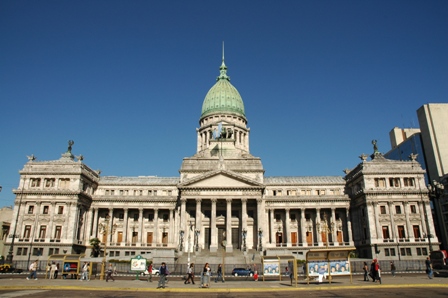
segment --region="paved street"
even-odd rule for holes
[[[326,282],[320,284],[315,282],[308,284],[303,280],[299,282],[298,287],[291,286],[289,280],[280,281],[274,280],[256,282],[245,277],[235,278],[228,278],[225,283],[212,283],[210,288],[205,289],[199,288],[199,283],[185,286],[181,277],[171,277],[165,289],[157,289],[157,277],[151,284],[145,281],[135,280],[135,277],[127,276],[117,276],[115,282],[108,282],[97,280],[87,281],[69,280],[47,280],[41,278],[37,280],[26,280],[26,275],[10,275],[2,274],[0,278],[0,298],[7,297],[107,297],[146,297],[150,295],[154,297],[185,297],[193,295],[197,297],[252,297],[256,293],[256,297],[270,297],[315,296],[317,291],[320,297],[370,297],[374,295],[380,297],[404,296],[409,297],[446,297],[448,287],[447,278],[435,278],[430,280],[423,274],[398,274],[397,277],[383,276],[383,283],[363,282],[361,276],[353,276],[352,284],[349,277],[344,277],[335,278],[332,283]]]

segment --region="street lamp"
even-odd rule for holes
[[[246,244],[247,230],[245,229],[242,230],[243,246],[243,250],[245,253],[246,249]]]
[[[262,239],[263,233],[262,228],[259,228],[258,232],[259,238],[259,251],[262,251],[263,250],[262,245]]]
[[[102,262],[101,267],[100,280],[104,280],[105,273],[105,269],[107,258],[107,244],[109,232],[110,217],[111,216],[107,215],[104,220],[104,223],[100,224],[100,228],[102,229],[102,233],[105,237],[104,249]],[[116,224],[115,223],[112,227],[112,232],[113,234],[116,228]]]
[[[433,179],[433,183],[428,185],[429,194],[432,199],[433,203],[435,206],[436,216],[438,224],[439,230],[439,234],[442,238],[443,246],[447,245],[447,235],[446,226],[443,219],[442,208],[440,203],[440,199],[444,193],[444,185],[434,180]],[[434,237],[430,233],[428,220],[426,212],[426,207],[425,210],[425,215],[427,224],[428,240],[430,252],[433,252],[430,238]]]

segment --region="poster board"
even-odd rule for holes
[[[134,258],[131,258],[130,266],[131,266],[130,270],[133,271],[145,271],[147,267],[147,260],[139,255]]]

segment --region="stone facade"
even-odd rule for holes
[[[295,255],[302,259],[310,248],[343,247],[356,247],[360,256],[373,257],[375,244],[381,248],[380,256],[395,258],[390,249],[412,249],[412,254],[401,255],[411,259],[425,248],[428,253],[429,246],[420,234],[434,230],[429,210],[427,191],[418,187],[423,178],[423,171],[417,162],[393,162],[376,155],[371,161],[364,160],[346,176],[298,177],[265,177],[261,159],[249,153],[249,133],[242,100],[226,74],[227,69],[223,61],[217,82],[207,94],[197,132],[197,154],[183,159],[179,177],[118,177],[102,176],[84,164],[82,156],[76,157],[71,153],[73,142],[59,160],[39,161],[32,155],[21,171],[19,187],[14,190],[16,197],[11,227],[14,243],[14,259],[27,259],[29,251],[34,256],[46,256],[58,253],[91,253],[89,239],[99,238],[111,259],[128,258],[135,255],[164,260],[174,259],[187,252],[199,255],[215,254],[220,251],[234,254],[250,252],[268,255]],[[401,184],[392,188],[374,187],[377,179],[400,179]],[[389,228],[389,237],[381,232],[385,225]],[[407,185],[404,179],[412,179],[413,186]],[[215,104],[221,100],[223,104],[215,109]],[[384,255],[385,248],[389,248],[389,256]],[[397,207],[403,208],[401,213],[396,213]],[[433,239],[434,249],[437,245],[437,239]]]

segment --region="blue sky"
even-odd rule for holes
[[[222,41],[225,41],[225,55],[231,82],[242,95],[251,132],[250,139],[251,153],[262,158],[267,176],[298,176],[343,175],[342,170],[358,165],[360,153],[372,153],[371,139],[377,139],[380,152],[390,150],[389,131],[394,127],[418,127],[416,110],[425,103],[448,102],[448,1],[194,1],[11,1],[0,1],[0,145],[0,206],[13,205],[12,189],[18,187],[19,171],[27,161],[26,155],[35,154],[39,160],[56,160],[67,148],[67,140],[74,139],[73,154],[85,156],[84,162],[93,169],[102,169],[102,175],[125,176],[153,175],[176,177],[183,158],[196,153],[196,133],[203,100],[219,73]]]

